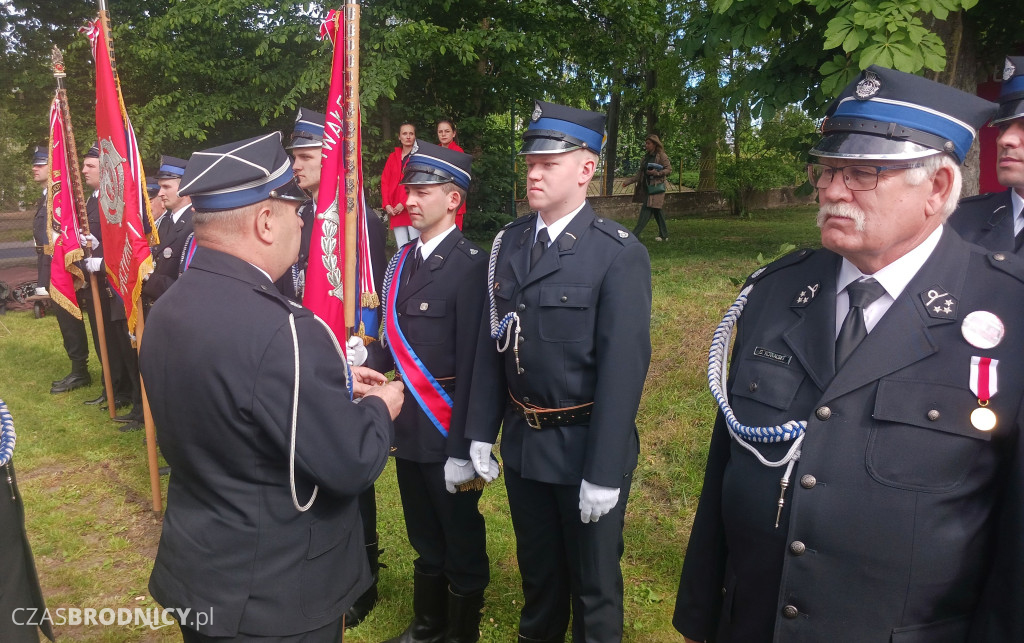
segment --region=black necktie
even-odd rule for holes
[[[1019,252],[1021,248],[1024,243],[1024,227],[1022,230],[1015,235],[1015,252]]]
[[[407,271],[406,282],[407,284],[416,273],[422,263],[422,254],[419,247],[416,247],[413,251],[414,258],[409,270]]]
[[[534,268],[540,259],[547,247],[549,239],[549,234],[546,226],[538,231],[536,240],[531,250],[531,262],[530,266],[531,270]]]
[[[885,288],[874,279],[853,282],[846,287],[850,303],[850,308],[844,320],[836,341],[835,356],[836,369],[838,370],[867,335],[863,314],[863,310],[885,293]]]

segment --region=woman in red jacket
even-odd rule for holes
[[[438,122],[437,127],[437,133],[438,143],[440,146],[460,152],[464,152],[463,148],[454,140],[457,134],[455,127],[452,121],[446,119]],[[456,225],[460,231],[463,227],[463,218],[466,211],[466,204],[464,200],[456,214]]]
[[[389,218],[389,226],[393,231],[398,247],[419,237],[419,231],[412,227],[410,218],[405,206],[407,195],[405,187],[400,183],[403,175],[403,169],[407,158],[413,150],[416,137],[416,130],[413,124],[406,122],[401,125],[399,132],[400,146],[395,148],[386,161],[381,178],[382,205]]]

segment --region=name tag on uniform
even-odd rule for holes
[[[753,354],[756,356],[783,364],[788,365],[792,362],[792,355],[785,355],[777,353],[761,347],[755,347]]]

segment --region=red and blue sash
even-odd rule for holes
[[[385,336],[387,345],[408,388],[425,414],[443,436],[447,437],[451,421],[453,401],[436,380],[425,367],[405,337],[398,323],[397,298],[405,261],[410,251],[416,248],[417,244],[413,243],[408,245],[401,253],[391,277],[387,295],[385,319]]]

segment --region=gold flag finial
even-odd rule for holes
[[[62,53],[56,45],[54,45],[51,54],[51,60],[54,76],[57,78],[63,78],[66,76],[63,57]]]

